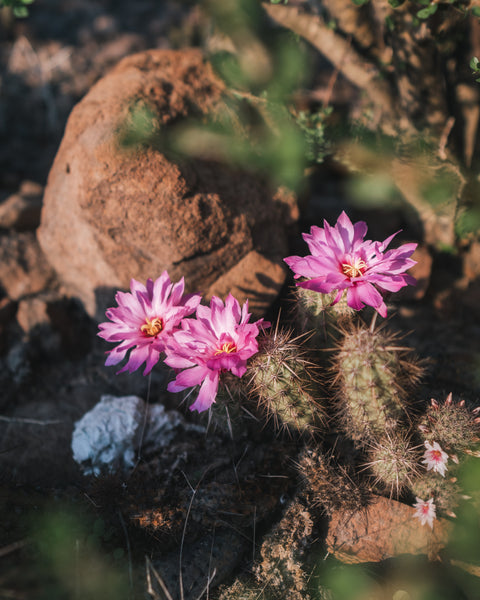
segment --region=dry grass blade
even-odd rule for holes
[[[154,600],[174,600],[167,588],[163,580],[153,566],[151,561],[148,556],[145,556],[146,562],[147,589],[147,593],[151,595]],[[154,576],[162,591],[164,595],[164,598],[160,597],[158,593],[153,589],[151,578],[151,572],[153,572]]]

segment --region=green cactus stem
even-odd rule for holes
[[[308,360],[299,342],[299,338],[292,338],[291,331],[280,330],[278,327],[261,340],[258,354],[252,360],[248,370],[251,392],[257,397],[260,407],[268,418],[272,418],[279,429],[283,428],[309,435],[313,435],[325,421],[325,412],[319,401],[319,384],[316,371],[317,367]]]
[[[407,420],[406,403],[407,392],[419,378],[422,372],[420,365],[409,356],[409,348],[399,348],[397,336],[387,333],[382,327],[372,331],[363,325],[355,325],[345,331],[343,339],[339,341],[334,363],[334,367],[337,374],[335,380],[338,391],[340,420],[347,435],[361,446],[378,440],[386,433],[396,430],[402,421]]]
[[[434,399],[431,400],[426,412],[420,423],[419,428],[425,440],[438,442],[443,449],[455,452],[464,452],[473,449],[480,439],[480,419],[478,415],[480,407],[473,410],[468,409],[464,400],[454,403],[451,392],[444,402],[438,402]]]
[[[309,338],[310,346],[321,347],[328,339],[335,338],[338,334],[338,327],[344,327],[353,320],[352,318],[356,311],[351,308],[347,305],[346,294],[345,291],[340,300],[336,304],[332,304],[337,294],[336,291],[328,294],[324,294],[311,290],[300,287],[296,287],[294,290],[295,319],[299,326],[301,332],[313,332],[313,335]]]
[[[393,432],[386,435],[380,440],[371,444],[367,450],[368,461],[366,465],[374,480],[374,486],[382,493],[388,492],[391,497],[399,497],[404,491],[412,486],[419,474],[419,462],[422,448],[412,444],[411,438],[406,434],[398,432]]]

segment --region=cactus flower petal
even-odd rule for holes
[[[429,441],[425,441],[426,450],[423,456],[422,464],[426,464],[427,471],[432,470],[445,477],[445,473],[447,469],[448,454],[442,450],[441,446],[435,441],[432,445]]]
[[[258,352],[257,338],[261,326],[265,328],[270,326],[262,319],[249,324],[248,301],[241,307],[237,300],[229,293],[224,303],[220,298],[213,296],[209,306],[198,306],[195,318],[182,320],[180,329],[174,332],[167,345],[165,363],[175,369],[183,369],[168,386],[169,391],[175,392],[199,385],[200,389],[195,402],[190,406],[190,410],[205,411],[215,402],[221,373],[227,370],[240,378],[246,372],[246,360]]]
[[[433,522],[436,517],[436,508],[432,497],[427,502],[418,497],[416,497],[416,503],[413,505],[415,509],[414,517],[420,520],[421,525],[427,524],[433,529]]]
[[[323,293],[340,292],[347,289],[347,305],[356,310],[360,310],[366,305],[372,306],[383,318],[388,313],[380,290],[395,292],[408,285],[416,285],[416,280],[405,272],[417,262],[410,258],[418,244],[412,243],[405,244],[395,249],[385,250],[398,232],[390,236],[381,243],[363,239],[367,232],[367,225],[363,222],[352,223],[346,213],[342,212],[334,227],[324,220],[324,227],[313,226],[308,234],[302,234],[311,254],[305,257],[291,256],[284,259],[295,275],[295,279],[304,278],[297,286]],[[338,294],[333,303],[337,302],[342,294]]]
[[[109,352],[105,364],[109,366],[118,364],[129,354],[127,362],[119,372],[127,371],[131,373],[138,369],[142,364],[147,363],[143,374],[147,375],[158,361],[171,335],[178,327],[183,318],[194,313],[202,298],[198,294],[184,295],[184,278],[175,284],[171,283],[168,273],[164,271],[155,281],[148,279],[145,286],[132,278],[130,286],[131,292],[118,291],[115,298],[118,306],[107,309],[106,314],[109,321],[100,324],[98,335],[107,341],[116,343],[121,342]]]

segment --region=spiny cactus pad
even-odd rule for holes
[[[383,329],[371,330],[362,325],[357,325],[345,331],[343,339],[339,342],[334,364],[337,373],[335,381],[338,389],[339,405],[338,409],[343,427],[347,435],[361,445],[377,440],[386,432],[394,431],[406,417],[406,398],[408,387],[418,379],[422,371],[419,365],[411,359],[407,360],[408,349],[400,347],[394,335],[389,334]]]
[[[258,354],[254,358],[249,366],[250,384],[252,392],[258,399],[260,407],[266,412],[267,416],[274,419],[277,426],[308,434],[313,434],[323,422],[325,414],[319,400],[319,385],[316,372],[316,366],[308,360],[297,339],[293,339],[290,331],[281,330],[277,328],[261,340]]]

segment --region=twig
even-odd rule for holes
[[[340,67],[343,66],[346,57],[351,48],[352,35],[347,38],[348,44],[345,49],[344,55],[340,62],[340,65],[336,65],[330,77],[322,104],[323,109],[328,108],[333,92],[333,90],[338,79],[338,76],[340,72]]]
[[[255,549],[256,527],[256,505],[254,506],[253,523],[253,539],[252,558],[252,562],[256,561],[255,560]]]
[[[370,326],[370,333],[373,334],[374,332],[376,322],[378,313],[375,311],[373,315],[372,320]]]
[[[49,425],[61,424],[63,422],[60,420],[52,420],[42,421],[35,419],[24,418],[14,417],[9,417],[0,415],[0,421],[11,423],[28,424],[44,426]]]
[[[208,589],[210,584],[213,580],[216,575],[216,570],[215,568],[212,574],[208,579],[205,587],[197,598],[196,600],[200,600]]]
[[[22,540],[19,540],[1,548],[0,549],[0,558],[5,556],[22,548],[28,544],[30,540],[26,539]]]
[[[153,588],[150,575],[150,570],[152,571],[163,593],[168,600],[174,600],[170,593],[163,580],[153,566],[148,556],[145,556],[146,561],[147,581],[147,593],[153,596],[155,600],[159,599],[158,595]]]
[[[448,141],[448,138],[453,127],[455,122],[455,118],[451,115],[447,120],[442,132],[439,142],[438,155],[441,160],[446,160],[447,156],[445,151],[446,145]]]
[[[181,600],[185,600],[184,594],[183,581],[182,569],[183,555],[183,550],[185,537],[186,533],[186,529],[191,509],[196,493],[201,482],[206,472],[206,470],[201,477],[195,488],[193,488],[184,472],[182,471],[187,483],[192,491],[192,496],[190,500],[185,519],[182,535],[180,547],[179,560],[179,580],[180,594]]]
[[[209,586],[211,569],[213,553],[213,549],[215,538],[215,525],[214,523],[212,535],[212,540],[210,550],[209,563],[208,570],[207,587],[206,585],[207,600],[209,600]]]
[[[381,73],[375,64],[367,60],[349,46],[349,41],[338,35],[331,29],[319,15],[311,15],[300,11],[297,7],[263,2],[262,5],[271,18],[281,25],[291,30],[308,41],[318,50],[350,81],[365,92],[374,105],[380,107],[383,113],[392,114],[394,106],[394,98],[387,82],[381,80]]]

